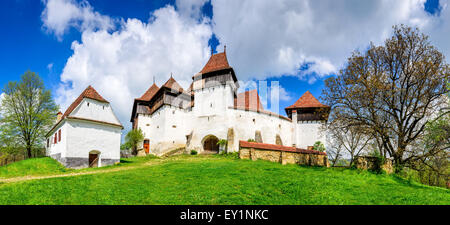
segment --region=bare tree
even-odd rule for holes
[[[343,156],[343,152],[347,152],[350,157],[349,165],[352,166],[353,162],[356,157],[360,156],[361,153],[365,152],[366,148],[371,140],[371,136],[365,133],[365,131],[355,126],[348,126],[339,124],[339,120],[334,120],[336,121],[331,121],[328,127],[331,140],[333,146],[337,146],[333,148],[341,148],[338,150],[334,150],[342,154]]]
[[[421,33],[416,29],[402,25],[394,27],[392,37],[386,40],[383,46],[375,46],[371,44],[368,50],[362,53],[356,52],[349,58],[347,66],[341,70],[339,76],[330,78],[325,81],[325,87],[323,91],[323,98],[327,104],[333,106],[333,112],[341,123],[360,128],[370,132],[378,138],[387,156],[393,157],[396,172],[400,171],[405,164],[425,158],[438,153],[438,151],[428,151],[420,153],[413,150],[412,145],[422,137],[426,124],[430,117],[442,104],[442,95],[446,93],[446,82],[449,78],[450,68],[445,61],[443,54],[430,44],[427,36]]]

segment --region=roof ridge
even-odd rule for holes
[[[162,87],[164,87],[174,90],[181,92],[184,92],[184,90],[180,84],[174,79],[172,75],[171,76]]]
[[[152,97],[153,97],[160,88],[159,88],[154,82],[140,98],[137,98],[137,100],[150,101]]]
[[[286,109],[305,108],[320,108],[329,107],[328,105],[322,104],[317,98],[316,99],[308,89],[294,104],[288,107],[286,107]]]
[[[109,103],[109,102],[102,97],[90,84],[75,100],[67,109],[63,115],[62,119],[68,116],[81,102],[84,98],[87,98],[95,100],[102,102]]]
[[[204,74],[207,73],[231,68],[231,67],[228,62],[227,58],[226,51],[223,52],[214,54],[213,53],[210,57],[208,61],[200,72],[200,73]]]

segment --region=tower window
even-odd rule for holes
[[[88,101],[87,105],[89,108],[90,103]]]

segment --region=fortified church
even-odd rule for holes
[[[260,143],[290,146],[302,149],[311,149],[316,141],[326,142],[326,131],[320,128],[327,122],[330,107],[321,103],[308,91],[294,103],[286,109],[287,118],[264,109],[259,98],[257,91],[253,90],[241,93],[237,93],[239,86],[235,72],[228,62],[225,48],[224,52],[212,55],[201,71],[193,76],[191,86],[186,90],[181,87],[172,76],[160,88],[154,83],[141,97],[135,99],[132,110],[131,121],[133,129],[142,129],[145,138],[141,146],[141,152],[148,154],[163,155],[178,149],[193,150],[200,152],[219,152],[218,142],[223,139],[227,141],[227,146],[224,150],[228,152],[239,152],[239,140],[246,141],[250,139]]]

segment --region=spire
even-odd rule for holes
[[[226,45],[224,45],[224,53],[226,53]]]
[[[213,47],[211,45],[211,57],[213,54]]]
[[[155,84],[155,76],[153,76],[153,84]]]

